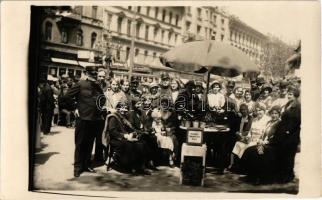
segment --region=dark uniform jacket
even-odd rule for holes
[[[70,88],[65,96],[68,97],[75,98],[77,103],[77,108],[79,112],[80,118],[80,119],[84,120],[88,120],[92,121],[97,120],[102,120],[102,110],[103,106],[105,103],[105,97],[102,90],[98,84],[94,82],[87,80],[81,80],[71,88]]]
[[[276,130],[274,136],[270,142],[271,145],[274,145],[282,147],[286,147],[290,145],[294,145],[294,146],[298,145],[300,141],[301,111],[301,105],[297,100],[294,102],[288,102],[285,107],[286,109],[282,114],[280,123],[277,125]]]
[[[55,108],[55,100],[53,95],[53,91],[49,84],[47,82],[41,90],[40,95],[39,101],[40,99],[40,106],[39,106],[41,111],[43,112],[47,111],[52,110]]]

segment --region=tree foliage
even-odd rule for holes
[[[291,54],[292,56],[293,50],[293,49],[295,49],[288,45],[278,38],[270,35],[268,35],[268,39],[266,43],[264,44],[263,45],[263,51],[261,55],[260,62],[260,66],[263,72],[264,77],[265,76],[272,77],[276,78],[285,76],[286,75],[285,64],[286,61]]]

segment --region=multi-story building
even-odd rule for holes
[[[60,76],[67,75],[71,77],[80,77],[85,66],[92,65],[99,65],[99,56],[100,52],[95,48],[96,41],[101,37],[103,26],[102,15],[100,15],[102,8],[93,5],[91,12],[87,12],[81,8],[69,11],[59,11],[45,16],[42,21],[41,56],[41,70],[53,76]]]
[[[229,23],[230,35],[229,40],[231,45],[237,47],[250,57],[250,59],[254,61],[257,64],[259,64],[261,56],[262,52],[263,54],[263,49],[267,41],[267,36],[266,36],[253,28],[249,26],[234,16],[231,16],[230,19]]]
[[[181,34],[183,7],[160,7],[122,6],[111,6],[109,7],[104,7],[103,19],[104,29],[111,39],[112,47],[112,53],[114,56],[114,66],[117,66],[116,74],[120,74],[127,75],[129,69],[130,61],[131,41],[133,35],[135,40],[134,51],[134,70],[141,73],[151,73],[160,70],[169,70],[160,63],[159,58],[161,54],[182,43],[182,34]]]
[[[227,15],[217,7],[192,7],[188,6],[190,7],[185,7],[184,11],[183,24],[182,33],[187,41],[192,40],[215,40],[225,42],[229,42],[229,19]]]

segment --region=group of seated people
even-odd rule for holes
[[[299,82],[293,83],[283,80],[273,86],[269,84],[261,77],[253,80],[250,90],[237,85],[232,81],[228,81],[224,88],[220,82],[215,81],[210,84],[209,92],[206,99],[203,85],[194,81],[188,81],[183,88],[180,88],[181,82],[175,79],[171,80],[168,74],[161,74],[161,84],[151,83],[148,91],[143,92],[138,90],[139,82],[135,77],[130,81],[113,79],[110,83],[110,90],[106,90],[106,108],[108,112],[102,137],[105,143],[110,147],[113,165],[137,174],[149,174],[148,168],[155,170],[158,165],[164,161],[171,167],[179,164],[180,148],[182,144],[179,127],[183,121],[196,121],[203,122],[208,125],[219,124],[225,124],[230,127],[230,141],[226,144],[229,154],[230,162],[225,167],[233,172],[240,171],[246,174],[249,179],[256,182],[264,182],[272,178],[281,182],[288,182],[294,180],[294,160],[300,140],[300,132],[301,116],[299,96]]]

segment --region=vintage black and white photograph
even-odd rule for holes
[[[130,192],[149,193],[150,197],[157,198],[150,192],[180,196],[192,194],[213,195],[222,194],[283,195],[296,197],[307,180],[303,174],[317,172],[316,176],[321,177],[316,166],[306,167],[316,155],[313,144],[305,138],[320,140],[319,133],[311,132],[307,124],[311,122],[317,126],[320,121],[314,113],[319,111],[320,105],[313,105],[307,100],[316,90],[305,87],[310,81],[321,82],[314,76],[303,75],[316,67],[307,65],[308,60],[316,61],[313,49],[309,49],[308,35],[313,39],[319,29],[311,30],[312,24],[321,25],[304,14],[314,10],[299,3],[259,3],[187,2],[139,3],[123,1],[119,3],[100,2],[48,4],[32,4],[26,5],[30,30],[26,30],[17,24],[16,31],[26,32],[26,66],[19,66],[22,71],[11,71],[27,76],[25,109],[20,109],[15,123],[10,123],[11,128],[26,127],[17,138],[8,143],[10,137],[18,136],[15,131],[1,136],[5,158],[16,159],[16,164],[11,165],[12,169],[18,169],[20,157],[13,157],[14,153],[4,151],[10,146],[16,146],[17,153],[23,151],[26,163],[20,160],[21,170],[29,171],[25,182],[29,191],[47,193],[61,191],[69,191],[79,195],[83,191],[90,191],[99,197],[99,192],[123,194]],[[4,109],[8,114],[19,106],[7,106],[16,103],[19,97],[9,95]],[[16,82],[11,87],[16,89],[22,80],[11,76]],[[304,23],[308,26],[307,35],[303,36]],[[19,117],[27,117],[25,127]],[[26,148],[19,145],[25,137]],[[8,172],[11,168],[1,161],[3,165]],[[6,51],[15,56],[21,52]],[[306,155],[312,147],[312,158]],[[12,184],[5,190],[14,190]],[[16,21],[24,22],[18,15]],[[320,72],[318,62],[315,71]],[[9,179],[5,175],[2,181]]]
[[[301,39],[297,33],[296,18],[298,14],[287,15],[278,13],[270,17],[256,16],[258,11],[235,6],[130,6],[31,6],[31,13],[35,29],[30,32],[38,36],[30,43],[34,52],[37,93],[33,97],[35,101],[35,126],[32,182],[35,190],[141,191],[174,192],[255,192],[297,194],[299,185],[298,170],[299,162],[298,158],[301,153]],[[253,20],[247,21],[250,16],[261,19],[259,25]],[[287,24],[286,30],[278,29],[282,22]],[[263,26],[268,26],[277,28],[268,32]],[[265,9],[258,7],[269,14],[274,8]]]

